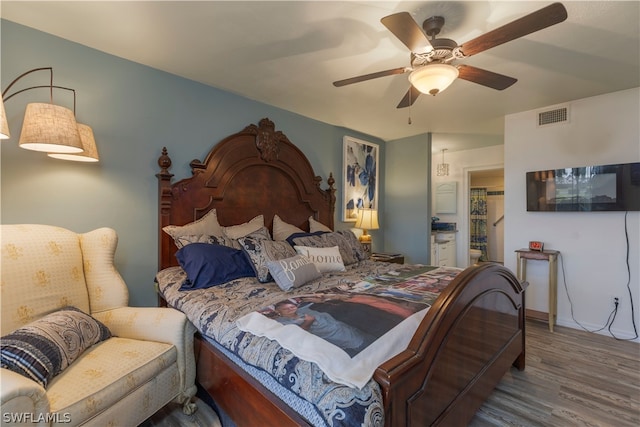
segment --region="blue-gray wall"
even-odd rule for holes
[[[398,252],[405,254],[405,262],[428,264],[430,260],[430,194],[429,190],[431,179],[431,134],[424,134],[392,141],[386,143],[385,166],[385,209],[384,213],[385,221],[384,247],[386,252]]]
[[[176,180],[191,176],[187,164],[193,159],[203,159],[215,142],[265,117],[270,118],[308,157],[315,171],[325,179],[331,171],[337,179],[337,199],[341,200],[342,139],[345,134],[380,144],[380,190],[381,223],[384,228],[385,143],[379,139],[310,119],[88,48],[2,19],[1,24],[1,81],[3,90],[17,76],[30,69],[41,67],[54,67],[54,84],[73,88],[77,91],[77,120],[93,127],[100,155],[99,164],[88,164],[51,159],[44,154],[18,148],[18,141],[26,103],[48,101],[48,90],[42,89],[29,91],[10,99],[5,105],[12,137],[1,143],[1,193],[0,222],[5,223],[42,223],[55,225],[82,232],[105,226],[114,228],[120,237],[115,263],[130,288],[131,305],[155,305],[153,280],[157,267],[157,159],[163,146],[168,148],[174,166],[172,170]],[[48,72],[37,72],[23,79],[11,92],[35,85],[48,84]],[[72,108],[73,100],[70,91],[54,91],[54,103]],[[384,230],[372,231],[375,250],[382,250]],[[340,222],[341,212],[338,202],[335,219],[338,230],[353,225]]]

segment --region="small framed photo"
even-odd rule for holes
[[[342,222],[355,222],[360,208],[377,209],[378,193],[378,159],[379,146],[350,136],[344,136],[343,141],[343,178]]]

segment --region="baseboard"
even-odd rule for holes
[[[529,309],[525,309],[525,317],[528,318],[543,321],[548,323],[549,318],[549,314],[547,312],[543,312]]]

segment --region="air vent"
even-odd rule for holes
[[[569,107],[562,107],[560,108],[554,108],[556,109],[540,112],[538,115],[538,126],[543,126],[560,123],[565,123],[569,121]]]

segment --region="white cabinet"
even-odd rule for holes
[[[437,265],[437,253],[435,240],[435,236],[432,232],[430,242],[430,265]]]
[[[456,245],[455,240],[444,243],[437,243],[436,251],[437,253],[438,266],[447,266],[456,267]]]
[[[456,237],[455,232],[448,232],[446,233],[439,233],[435,237],[432,233],[431,240],[431,265],[444,266],[456,267]]]
[[[445,182],[437,184],[435,194],[436,213],[442,213],[455,214],[457,210],[457,182]]]

